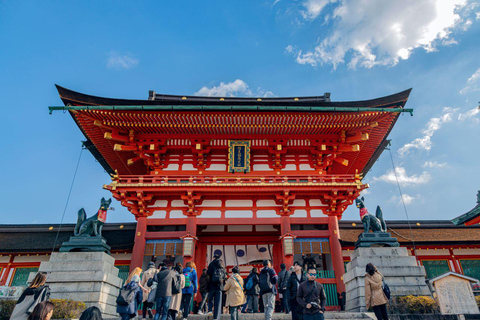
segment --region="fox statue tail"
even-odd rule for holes
[[[74,231],[74,235],[77,236],[79,235],[80,228],[82,223],[86,220],[86,213],[84,209],[85,208],[81,208],[78,212],[78,216],[76,225]]]
[[[379,219],[383,233],[384,232],[388,231],[387,230],[386,224],[383,218],[383,212],[380,206],[377,206],[376,213],[376,218]]]

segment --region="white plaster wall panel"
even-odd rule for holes
[[[219,210],[203,210],[200,216],[198,217],[203,218],[221,218],[221,211]]]
[[[455,256],[460,255],[479,255],[480,253],[480,249],[469,249],[463,248],[461,249],[453,249],[453,252]]]
[[[252,218],[253,216],[253,211],[249,210],[229,210],[225,211],[225,217],[228,218]]]
[[[226,226],[220,225],[209,225],[201,232],[224,232],[224,227]]]
[[[296,218],[299,217],[297,218],[302,218],[307,217],[307,211],[302,209],[298,210],[295,210],[293,215],[291,216]]]
[[[209,168],[206,168],[206,171],[226,171],[227,169],[227,165],[225,164],[211,164]]]
[[[294,155],[286,155],[285,158],[293,158],[296,156]]]
[[[293,201],[292,206],[306,206],[306,201],[303,199],[297,199]]]
[[[273,171],[273,169],[268,166],[270,165],[266,164],[254,164],[253,167],[253,171]]]
[[[309,202],[310,206],[321,206],[323,205],[319,199],[310,199]]]
[[[279,231],[272,226],[274,225],[256,225],[255,228],[257,232],[264,232]]]
[[[174,210],[170,211],[170,218],[185,218],[185,217],[182,210]]]
[[[324,215],[322,210],[317,209],[313,209],[311,210],[310,211],[310,216],[313,217],[325,217],[325,215]]]
[[[283,170],[286,171],[296,171],[297,169],[295,164],[287,164]]]
[[[255,155],[252,157],[257,158],[267,158],[270,156],[266,155]]]
[[[309,171],[315,169],[308,164],[300,164],[299,166],[299,170],[302,171]]]
[[[270,207],[274,206],[274,207],[278,206],[274,200],[257,200],[256,204],[258,208],[259,207]]]
[[[226,227],[229,232],[252,232],[253,230],[253,226],[251,225],[230,225]]]
[[[10,271],[8,275],[6,283],[9,284],[10,284],[10,282],[14,272],[14,268],[10,269]]]
[[[257,213],[257,218],[268,218],[273,217],[271,218],[278,217],[278,216],[275,210],[258,210]]]
[[[168,203],[168,201],[166,200],[157,200],[154,205],[154,207],[167,207]]]
[[[8,263],[10,261],[10,257],[8,256],[3,256],[1,257],[0,258],[0,263]]]
[[[226,207],[252,207],[253,205],[253,201],[251,200],[227,200],[226,203]]]
[[[165,168],[162,170],[166,171],[178,171],[179,167],[179,164],[170,164]]]
[[[37,256],[35,255],[26,256],[21,255],[23,256],[18,256],[14,257],[14,263],[27,262],[38,262],[49,261],[50,256],[42,255]]]
[[[112,254],[112,258],[113,256],[116,261],[128,260],[131,260],[132,254],[130,253],[114,253],[116,254]]]
[[[190,164],[186,163],[188,164],[183,164],[182,166],[182,170],[185,171],[193,171],[198,170],[192,165],[194,164]]]
[[[449,250],[447,249],[436,249],[438,250],[431,249],[429,250],[417,249],[417,255],[422,256],[430,256],[434,255],[435,256],[440,255],[444,255],[448,257],[450,256]],[[455,255],[457,255],[456,252]]]
[[[151,219],[164,219],[166,216],[166,211],[164,210],[157,210],[150,216],[146,218]]]
[[[201,205],[197,205],[197,207],[221,207],[222,203],[222,201],[220,200],[204,200]]]
[[[350,257],[353,252],[354,251],[349,250],[351,251],[346,250],[342,250],[342,256],[345,257]]]
[[[183,200],[174,200],[171,202],[171,206],[174,207],[188,207],[187,204],[186,206]]]

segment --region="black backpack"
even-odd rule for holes
[[[270,274],[266,269],[264,273],[263,270],[260,274],[259,279],[259,283],[261,294],[272,292],[272,285],[270,277]]]
[[[221,284],[225,278],[225,270],[222,268],[220,267],[215,269],[212,276],[211,281],[212,284]]]
[[[180,293],[182,291],[181,286],[181,277],[179,274],[175,274],[175,275],[172,280],[172,295]]]
[[[116,303],[121,306],[127,306],[134,301],[136,293],[136,288],[133,288],[129,286],[124,286],[120,291],[120,292],[116,300]]]

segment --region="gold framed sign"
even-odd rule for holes
[[[250,141],[246,140],[229,140],[229,163],[228,172],[250,172]]]

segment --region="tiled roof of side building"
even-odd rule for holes
[[[51,252],[54,245],[58,230],[60,229],[55,247],[57,251],[63,242],[68,241],[71,236],[73,236],[74,224],[65,224],[61,226],[57,224],[37,224],[33,225],[23,224],[21,225],[0,225],[0,253],[17,252],[27,252],[31,253],[40,252]],[[123,224],[106,224],[103,229],[102,235],[106,238],[108,245],[114,250],[130,250],[133,248],[136,223],[125,223]]]

